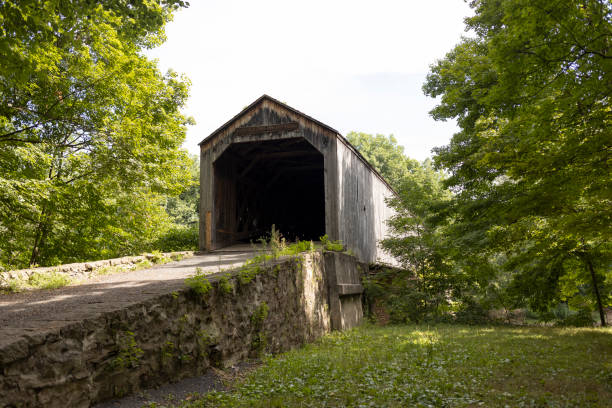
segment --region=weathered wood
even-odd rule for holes
[[[334,240],[342,240],[346,247],[352,250],[361,261],[370,262],[380,261],[393,263],[392,259],[383,252],[377,243],[387,235],[386,221],[393,213],[384,200],[394,194],[387,183],[344,138],[331,128],[265,95],[224,125],[201,143],[201,193],[200,214],[212,213],[212,248],[226,245],[244,234],[253,234],[253,229],[264,229],[279,219],[291,224],[308,227],[304,219],[312,224],[321,223],[321,230]],[[206,247],[206,223],[203,219],[200,224],[200,246]],[[316,211],[319,195],[321,200],[320,214]]]
[[[337,286],[337,292],[339,296],[357,295],[362,293],[364,292],[364,288],[361,284],[357,283],[339,283]]]
[[[212,218],[211,211],[206,211],[205,221],[206,225],[205,238],[205,246],[206,250],[211,250],[212,248]]]
[[[251,169],[259,162],[260,158],[261,157],[255,157],[243,171],[239,174],[239,178],[246,176]]]
[[[250,135],[266,133],[276,133],[294,130],[298,128],[298,123],[294,122],[288,122],[290,123],[285,123],[269,125],[254,126],[250,126],[240,127],[235,130],[234,135]]]
[[[281,152],[265,153],[259,154],[255,157],[258,159],[274,159],[292,157],[300,157],[317,155],[321,154],[319,152],[305,151],[284,151],[286,152]]]

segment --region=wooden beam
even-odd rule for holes
[[[234,135],[250,135],[266,133],[277,133],[294,130],[298,129],[298,122],[289,122],[287,123],[277,124],[273,125],[251,126],[240,127],[235,130]]]
[[[284,168],[285,173],[286,172],[303,171],[314,170],[319,170],[323,171],[323,166],[321,165],[309,165],[311,166],[306,166],[288,167]]]
[[[276,183],[283,173],[279,172],[277,172],[269,182],[268,180],[268,182],[264,188],[264,191],[266,191],[275,183]]]
[[[256,158],[263,159],[281,158],[290,157],[313,156],[321,155],[321,153],[317,151],[307,151],[301,150],[303,151],[287,151],[277,152],[261,153],[256,155]]]
[[[241,178],[245,176],[257,163],[260,159],[260,157],[255,157],[244,170],[240,173],[238,177]]]

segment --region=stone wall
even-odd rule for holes
[[[8,287],[11,280],[20,280],[27,281],[33,274],[38,273],[42,274],[51,273],[57,273],[64,274],[72,279],[80,280],[88,278],[95,274],[98,269],[114,266],[122,266],[128,269],[144,261],[154,261],[160,258],[174,260],[193,255],[193,251],[182,251],[180,252],[175,252],[156,254],[145,254],[137,256],[129,256],[104,260],[66,264],[50,267],[40,267],[9,271],[0,271],[0,289]]]
[[[278,353],[316,339],[331,330],[330,287],[336,292],[344,292],[338,278],[327,279],[336,264],[351,265],[344,254],[314,252],[270,263],[260,268],[242,269],[209,276],[210,287],[203,295],[189,288],[159,296],[120,310],[101,314],[96,318],[65,326],[51,332],[18,338],[0,350],[0,407],[86,407],[98,402],[202,373],[210,367],[223,367],[264,352]],[[352,314],[360,315],[354,308],[358,287],[348,287]],[[359,323],[352,318],[345,321],[342,328]]]

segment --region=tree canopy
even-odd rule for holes
[[[175,0],[136,2],[121,0],[98,2],[82,0],[0,1],[0,108],[0,263],[17,266],[101,257],[131,252],[150,241],[169,221],[164,209],[164,194],[179,194],[189,182],[190,158],[181,148],[190,119],[179,112],[188,97],[189,81],[172,72],[162,75],[154,62],[147,59],[141,52],[164,41],[164,26],[177,8],[187,6],[186,2]]]
[[[405,156],[403,146],[399,145],[396,138],[392,135],[387,136],[379,134],[373,135],[360,132],[350,132],[345,136],[349,141],[387,181],[394,188],[398,188],[406,174],[412,169],[418,166],[418,162]]]
[[[603,306],[612,304],[612,275],[610,268],[612,213],[610,166],[612,145],[610,96],[612,92],[612,8],[607,0],[477,0],[470,2],[476,14],[466,20],[467,27],[475,33],[475,38],[466,38],[442,59],[434,64],[423,88],[427,95],[441,99],[431,113],[438,121],[456,117],[460,130],[448,145],[435,150],[435,164],[451,172],[446,184],[455,192],[449,214],[455,220],[450,230],[464,254],[504,253],[504,268],[514,276],[509,289],[517,300],[527,301],[536,309],[547,309],[556,302],[574,297],[585,287],[590,287],[592,303],[597,303],[604,325]]]

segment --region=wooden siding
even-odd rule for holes
[[[210,248],[206,248],[206,227],[205,216],[200,220],[200,250],[215,249],[229,243],[220,230],[232,231],[231,220],[226,215],[234,211],[236,192],[226,186],[217,192],[215,185],[215,162],[232,144],[298,138],[303,138],[324,156],[325,217],[325,231],[333,241],[339,239],[364,262],[382,261],[393,264],[393,259],[383,252],[378,243],[387,233],[386,221],[394,212],[385,204],[385,198],[394,194],[388,184],[346,140],[332,129],[299,112],[268,97],[262,97],[201,143],[200,195],[200,214],[212,213],[212,240]],[[218,205],[228,206],[221,210]]]
[[[358,259],[368,262],[377,262],[394,263],[393,259],[380,248],[379,241],[387,236],[388,230],[386,222],[393,214],[393,210],[386,205],[385,199],[393,195],[393,191],[353,152],[351,146],[342,142],[337,142],[337,165],[338,205],[337,214],[339,230],[338,237],[348,248],[355,252]]]

